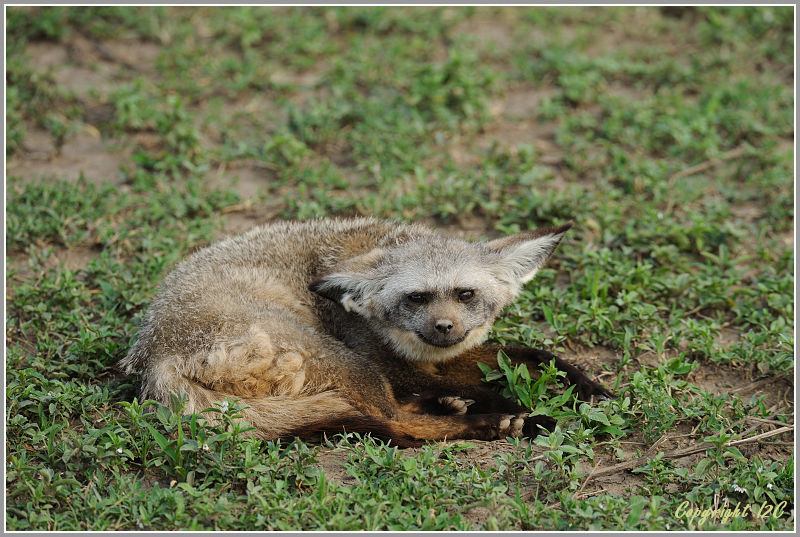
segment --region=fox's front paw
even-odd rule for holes
[[[475,402],[473,399],[466,399],[456,396],[442,396],[437,399],[438,402],[448,414],[455,415],[462,415],[467,413],[467,408]]]
[[[522,414],[510,415],[504,415],[500,421],[498,434],[498,438],[513,437],[521,436],[522,431],[525,423],[525,419],[528,415],[528,413],[520,413]]]
[[[482,440],[493,440],[519,436],[522,432],[527,413],[515,414],[505,414],[494,413],[490,414],[478,414],[467,416],[472,426],[470,437]]]

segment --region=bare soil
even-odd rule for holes
[[[30,124],[26,129],[26,135],[21,149],[7,161],[7,174],[21,177],[25,182],[44,180],[56,177],[69,180],[76,181],[82,176],[87,180],[98,185],[107,182],[118,185],[122,183],[120,167],[126,164],[130,165],[132,147],[121,148],[118,141],[103,140],[97,128],[87,124],[83,130],[67,138],[61,149],[56,147],[49,132]]]

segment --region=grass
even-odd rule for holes
[[[794,341],[793,145],[793,10],[789,6],[708,8],[204,8],[66,7],[8,8],[6,272],[6,526],[8,530],[315,529],[451,530],[590,529],[647,530],[792,530],[794,478],[792,435],[773,433],[793,422]],[[533,375],[504,363],[485,377],[508,396],[559,421],[556,431],[531,440],[444,443],[403,451],[366,437],[336,437],[321,445],[264,442],[250,438],[232,402],[207,410],[225,416],[221,424],[207,424],[203,415],[181,416],[179,399],[170,408],[136,399],[137,378],[125,378],[113,368],[134,337],[138,320],[167,272],[179,259],[245,221],[359,214],[422,221],[475,236],[491,236],[574,219],[576,224],[554,258],[496,324],[491,339],[537,346],[586,363],[619,398],[594,405],[578,404],[551,367]],[[100,179],[15,174],[15,163],[35,163],[33,144],[49,139],[53,158],[69,167],[63,149],[91,131],[121,160],[118,174]],[[91,52],[47,68],[39,54],[71,47]],[[88,71],[110,83],[88,88],[76,83]]]

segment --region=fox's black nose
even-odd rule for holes
[[[443,334],[447,334],[453,327],[452,321],[445,319],[440,319],[436,321],[435,326],[436,330]]]

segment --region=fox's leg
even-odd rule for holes
[[[196,366],[177,376],[173,364],[165,363],[158,376],[169,391],[189,393],[192,411],[198,411],[226,398],[238,398],[246,406],[241,415],[258,429],[253,433],[266,439],[315,438],[321,433],[332,434],[346,432],[368,433],[403,447],[422,445],[426,440],[462,439],[490,440],[521,434],[526,413],[503,411],[472,415],[432,415],[409,412],[396,400],[389,380],[390,372],[377,359],[370,360],[352,351],[336,340],[308,334],[303,336],[307,345],[301,352],[287,348],[289,335],[272,336],[260,326],[252,326],[237,337],[215,346],[208,354],[197,358]]]
[[[188,375],[212,390],[238,397],[298,395],[303,389],[306,379],[306,363],[307,353],[276,348],[272,337],[260,326],[253,324],[240,337],[220,342],[213,347],[210,352],[204,354]]]
[[[438,374],[431,375],[421,372],[414,376],[417,384],[415,391],[406,386],[397,388],[406,394],[400,399],[407,410],[435,414],[476,414],[498,412],[511,412],[519,414],[527,410],[487,387],[477,363],[483,363],[493,368],[498,368],[497,358],[498,351],[502,349],[514,364],[524,364],[531,370],[536,370],[540,364],[547,364],[553,359],[557,368],[567,373],[567,382],[576,385],[578,398],[588,401],[592,398],[609,398],[614,396],[601,385],[593,381],[577,368],[548,352],[519,346],[501,348],[496,345],[482,345],[438,366]],[[523,431],[525,435],[533,437],[540,432],[540,426],[551,431],[556,423],[551,418],[544,416],[531,416],[526,419]]]
[[[477,366],[478,362],[486,364],[494,368],[498,368],[497,355],[499,350],[503,350],[513,364],[525,364],[531,372],[537,370],[540,364],[548,364],[552,359],[559,370],[566,372],[566,378],[569,384],[575,384],[578,398],[585,401],[590,401],[593,396],[597,399],[614,398],[613,394],[600,384],[591,379],[579,369],[560,358],[546,351],[520,346],[512,346],[502,347],[497,345],[483,344],[439,366],[439,373],[454,383],[462,383],[470,385],[481,385],[483,375]]]
[[[524,419],[522,434],[531,438],[538,435],[544,429],[552,431],[556,423],[551,417],[539,415],[530,417],[528,410],[495,392],[477,387],[441,385],[441,392],[429,392],[407,396],[401,401],[401,407],[406,411],[430,416],[477,417],[495,416],[499,412],[508,412],[515,416]],[[462,396],[448,395],[444,396],[440,393],[466,393],[479,399],[470,399]],[[505,436],[516,436],[511,433]],[[476,439],[481,436],[471,436]]]
[[[496,420],[496,416],[511,416],[525,417],[523,433],[531,438],[541,432],[540,426],[551,431],[556,423],[548,416],[529,416],[529,410],[513,401],[504,397],[483,382],[475,360],[471,361],[470,366],[479,374],[473,379],[463,379],[457,375],[451,376],[441,370],[437,373],[429,366],[394,360],[383,365],[387,372],[386,380],[391,381],[391,389],[400,411],[414,419],[423,415],[429,419],[441,417],[443,423],[449,421],[443,418],[453,418],[448,422],[456,422],[458,417],[468,420],[473,417],[481,419],[487,418]],[[468,438],[482,438],[480,433],[473,431]],[[447,438],[461,438],[450,433]]]
[[[395,428],[410,437],[429,440],[468,439],[493,440],[501,438],[519,436],[522,432],[527,412],[512,414],[500,413],[466,414],[447,416],[439,416],[424,414],[416,414],[399,411],[390,422]]]
[[[438,379],[431,379],[425,383],[426,387],[398,397],[398,402],[403,409],[411,413],[438,415],[460,415],[499,412],[520,413],[527,412],[525,408],[504,397],[486,386],[456,384]]]
[[[440,416],[411,413],[397,409],[391,417],[364,414],[344,416],[338,419],[306,423],[282,436],[289,439],[296,436],[308,439],[315,439],[323,434],[334,434],[346,432],[367,433],[374,437],[389,441],[400,447],[419,447],[427,441],[437,441],[463,439],[493,440],[502,438],[519,436],[528,425],[525,419],[528,413],[512,414],[494,413],[450,416]]]

